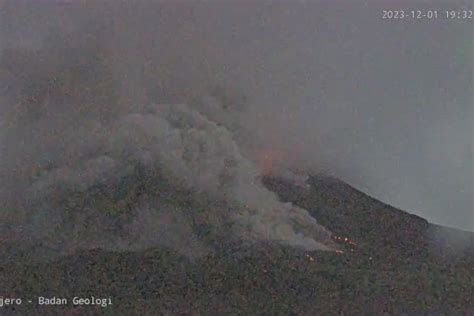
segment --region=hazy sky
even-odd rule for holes
[[[241,1],[189,1],[169,2],[163,6],[152,6],[143,1],[141,5],[125,8],[104,6],[96,10],[89,6],[81,8],[47,7],[43,5],[16,5],[14,15],[11,7],[3,6],[1,48],[12,45],[35,46],[53,29],[68,29],[88,24],[88,32],[95,32],[89,21],[104,21],[111,47],[127,58],[117,66],[117,76],[136,78],[135,85],[124,86],[125,93],[135,94],[145,87],[157,86],[162,95],[172,98],[188,90],[214,83],[230,86],[247,94],[251,102],[248,124],[266,140],[290,153],[292,165],[302,165],[311,170],[328,169],[342,179],[385,202],[423,217],[432,222],[474,231],[473,99],[474,39],[473,21],[449,21],[444,18],[444,9],[469,9],[469,1],[445,1],[444,6],[428,1],[400,5],[393,1],[332,1],[287,1],[283,2]],[[397,9],[412,10],[439,10],[438,20],[381,20],[382,9]]]

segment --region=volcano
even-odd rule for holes
[[[47,252],[39,245],[29,249],[5,239],[1,243],[0,287],[3,298],[22,298],[22,304],[3,304],[0,314],[5,315],[34,313],[97,314],[220,315],[226,314],[264,315],[383,315],[471,315],[474,311],[474,234],[432,224],[421,218],[385,204],[361,192],[342,181],[329,176],[316,175],[309,177],[305,188],[282,178],[267,177],[262,180],[266,187],[277,194],[282,201],[292,203],[306,210],[331,232],[337,251],[309,251],[270,241],[243,244],[231,239],[213,240],[213,251],[194,257],[187,256],[166,245],[152,247],[138,251],[112,251],[99,248],[72,252],[58,258],[35,260],[31,253]],[[109,300],[113,303],[109,306],[73,304],[73,297],[92,297],[92,301]],[[49,306],[37,304],[39,298],[68,298],[69,303]]]

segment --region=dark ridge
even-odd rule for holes
[[[75,306],[48,307],[31,304],[18,307],[3,307],[0,314],[69,314],[155,314],[160,315],[193,314],[216,315],[229,314],[258,315],[401,315],[471,315],[474,310],[474,269],[473,234],[454,230],[430,224],[425,220],[388,206],[333,178],[311,177],[311,189],[305,189],[275,178],[264,179],[265,185],[279,195],[282,200],[290,201],[306,209],[334,233],[334,240],[344,252],[309,252],[268,242],[242,243],[222,238],[213,251],[201,257],[191,258],[165,247],[158,247],[138,252],[114,252],[97,249],[72,253],[50,262],[31,262],[26,251],[14,260],[0,262],[0,280],[2,295],[34,300],[37,296],[78,297],[112,297],[113,305],[105,308],[96,306]],[[1,248],[11,255],[15,247],[6,248],[5,243]]]
[[[427,260],[439,261],[449,257],[453,250],[457,250],[457,259],[472,255],[474,234],[431,224],[423,218],[403,211],[383,203],[371,197],[340,180],[332,177],[315,175],[308,180],[310,186],[309,190],[296,186],[277,178],[267,178],[263,179],[265,186],[276,193],[284,201],[293,203],[308,210],[323,225],[335,234],[350,238],[358,243],[359,251],[365,251],[371,253],[372,260],[381,260],[386,266],[391,266],[397,263],[405,265],[422,264]]]

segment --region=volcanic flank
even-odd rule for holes
[[[61,295],[67,297],[100,293],[112,299],[111,311],[119,313],[133,313],[138,310],[151,313],[192,314],[196,313],[271,314],[283,311],[292,314],[361,314],[469,314],[472,310],[474,251],[474,235],[429,224],[425,220],[393,208],[371,198],[336,179],[318,176],[309,178],[309,190],[280,178],[265,178],[264,183],[284,200],[290,200],[321,218],[321,222],[334,232],[333,239],[342,252],[310,251],[270,242],[245,244],[220,240],[211,251],[193,258],[181,255],[175,246],[159,245],[140,251],[105,251],[100,249],[75,252],[50,263],[34,263],[29,250],[24,251],[17,245],[8,247],[6,242],[2,242],[2,271],[0,281],[5,292],[25,296]],[[453,248],[453,239],[446,238],[444,243],[440,243],[439,236],[457,235],[463,237],[463,247]],[[34,312],[40,311],[34,306],[21,306],[22,310]],[[85,313],[91,311],[90,307],[79,309]],[[63,306],[65,312],[72,310],[70,306]],[[203,233],[202,241],[210,237]]]

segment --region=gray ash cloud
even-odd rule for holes
[[[1,166],[2,234],[31,244],[40,243],[62,251],[96,247],[119,250],[142,249],[158,245],[170,246],[190,255],[205,253],[207,247],[196,231],[197,226],[218,234],[228,226],[232,235],[245,241],[274,241],[311,250],[321,249],[329,250],[329,232],[304,210],[289,203],[283,203],[260,183],[258,170],[249,148],[239,136],[239,108],[245,105],[245,98],[233,96],[221,88],[181,96],[184,102],[164,104],[155,99],[134,94],[141,81],[119,70],[121,64],[131,62],[124,56],[111,53],[112,43],[105,41],[106,29],[91,37],[87,26],[71,32],[47,33],[38,46],[4,48],[0,62],[5,92],[2,101],[2,155]]]

